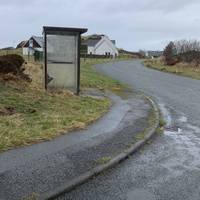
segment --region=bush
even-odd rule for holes
[[[14,75],[22,73],[24,70],[24,68],[22,66],[24,62],[24,59],[19,55],[12,54],[14,55],[10,55],[0,56],[0,73],[6,74],[9,73],[16,74]]]
[[[29,82],[31,81],[30,77],[26,74],[23,73],[25,69],[23,66],[24,60],[22,56],[13,54],[11,55],[0,56],[0,74],[2,74],[4,75],[3,79],[6,80],[12,79],[13,78],[12,75],[14,75],[19,78],[22,79],[23,79]],[[12,76],[6,76],[10,74]]]
[[[200,62],[200,52],[198,51],[187,51],[189,52],[182,53],[177,56],[180,62],[192,63],[196,63],[197,66]]]

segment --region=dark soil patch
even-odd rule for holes
[[[12,54],[14,55],[8,55],[0,56],[0,74],[2,78],[4,81],[8,81],[13,80],[19,78],[17,79],[22,79],[26,81],[30,82],[31,80],[28,75],[24,74],[24,69],[25,71],[24,64],[23,66],[24,61],[23,57],[22,57],[18,55]]]
[[[16,113],[16,109],[13,107],[3,107],[5,108],[0,108],[0,116],[3,116],[12,115]]]

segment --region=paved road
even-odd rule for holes
[[[97,66],[97,70],[107,74],[127,84],[134,89],[142,91],[149,95],[153,96],[160,106],[167,123],[166,129],[163,135],[157,137],[147,145],[139,152],[131,157],[127,160],[116,167],[97,177],[68,194],[64,195],[61,199],[113,200],[200,200],[200,107],[200,81],[182,77],[153,70],[144,67],[140,61],[127,61],[125,62],[112,63]]]
[[[141,97],[129,92],[125,94],[127,98],[122,98],[111,93],[106,94],[95,90],[87,90],[81,95],[91,95],[100,98],[105,95],[112,99],[114,104],[106,114],[94,124],[83,130],[81,130],[58,137],[51,141],[40,143],[27,147],[10,150],[0,154],[0,200],[18,200],[31,195],[32,193],[41,194],[43,193],[67,184],[74,178],[88,171],[93,167],[97,166],[99,160],[106,157],[112,157],[120,153],[129,147],[131,143],[137,140],[136,135],[144,130],[147,125],[147,120],[151,105]]]

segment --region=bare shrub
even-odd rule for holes
[[[200,62],[200,41],[196,40],[178,40],[180,41],[171,42],[167,45],[164,51],[165,63],[168,65],[173,65],[177,63],[177,62],[181,62],[192,63],[196,65],[197,66],[199,66]]]

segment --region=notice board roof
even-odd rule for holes
[[[70,32],[83,34],[83,33],[87,32],[88,29],[84,28],[80,28],[68,27],[55,27],[47,26],[43,26],[43,29],[44,33],[49,34],[47,33],[58,32]]]

